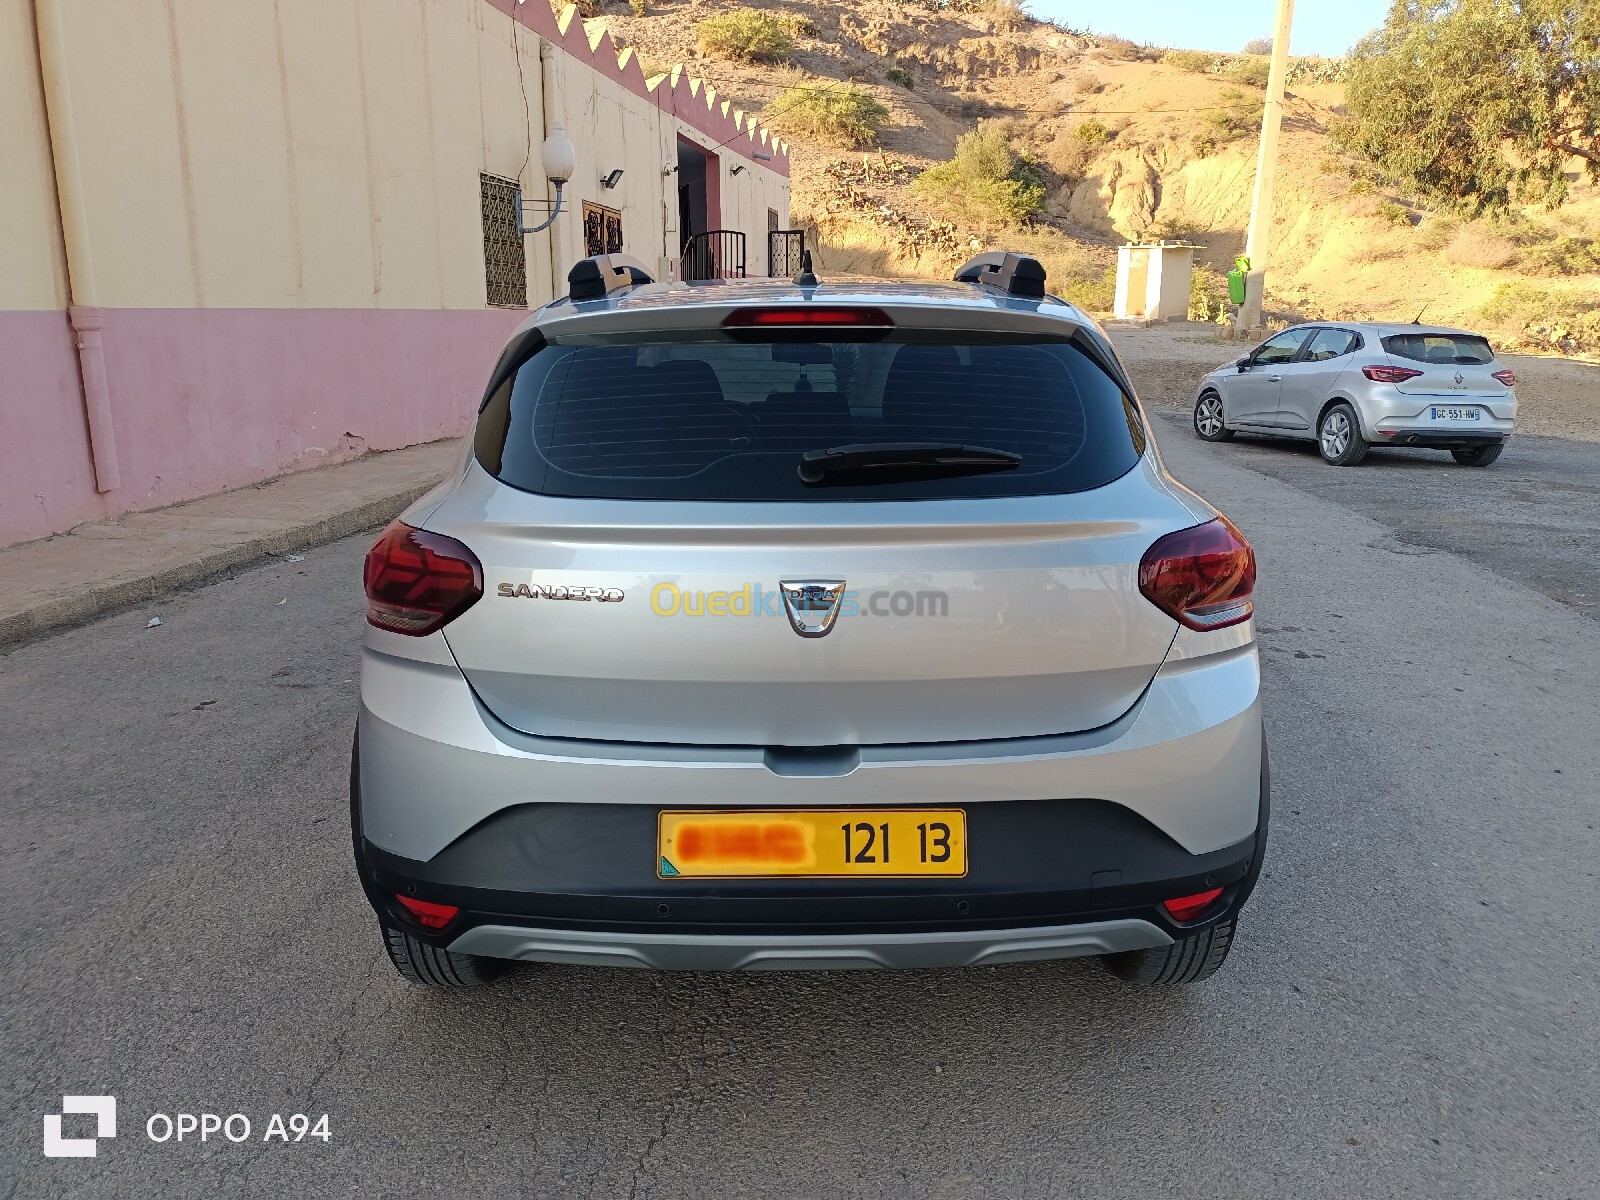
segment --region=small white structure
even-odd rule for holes
[[[1188,314],[1194,251],[1200,247],[1188,244],[1159,242],[1155,243],[1129,243],[1119,247],[1114,310],[1116,318],[1133,318],[1153,321],[1184,320]]]

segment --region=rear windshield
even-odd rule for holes
[[[1076,492],[1102,486],[1132,469],[1145,447],[1137,410],[1113,378],[1081,349],[1067,340],[894,332],[889,338],[855,340],[830,331],[827,341],[747,341],[725,334],[566,337],[545,345],[486,401],[476,432],[476,454],[486,469],[511,486],[548,495],[600,498],[768,501],[982,497]],[[797,475],[804,452],[885,443],[931,443],[985,447],[1021,457],[1008,469],[949,474],[914,469],[844,470],[808,484]]]
[[[1448,365],[1470,365],[1485,364],[1494,360],[1494,354],[1486,339],[1473,335],[1404,334],[1388,336],[1381,340],[1389,354],[1415,361]]]

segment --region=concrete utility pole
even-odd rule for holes
[[[1265,273],[1268,259],[1273,207],[1273,193],[1284,97],[1293,8],[1293,0],[1279,0],[1262,127],[1250,222],[1245,253],[1250,261],[1245,300],[1239,311],[1239,329],[1254,329],[1261,326]]]

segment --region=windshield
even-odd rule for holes
[[[827,341],[750,341],[728,334],[567,337],[550,342],[528,359],[486,403],[476,434],[477,456],[486,469],[511,486],[551,495],[631,499],[762,500],[900,499],[1066,493],[1096,488],[1126,473],[1144,450],[1144,436],[1136,410],[1112,377],[1069,340],[895,332],[873,340],[829,332]],[[981,447],[1018,460],[1000,472],[953,464],[901,470],[829,470],[824,487],[801,478],[802,456],[819,451],[902,443]]]

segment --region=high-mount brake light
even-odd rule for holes
[[[1512,389],[1516,384],[1516,375],[1512,370],[1507,369],[1494,372],[1492,377],[1499,381],[1507,387]]]
[[[469,548],[457,540],[396,521],[386,528],[367,555],[364,567],[364,584],[367,597],[366,620],[375,627],[410,636],[424,636],[438,630],[472,606],[483,595],[483,566]]]
[[[1235,625],[1251,618],[1256,569],[1253,550],[1238,529],[1224,517],[1218,517],[1210,522],[1171,533],[1157,540],[1144,554],[1139,569],[1139,588],[1146,598],[1190,629],[1208,631]]]
[[[1419,370],[1410,368],[1393,366],[1367,366],[1362,368],[1363,374],[1371,381],[1396,384],[1424,374]]]
[[[746,308],[735,310],[722,322],[723,328],[769,328],[836,327],[893,328],[893,322],[882,309],[866,307],[815,307],[808,305],[765,308]]]

